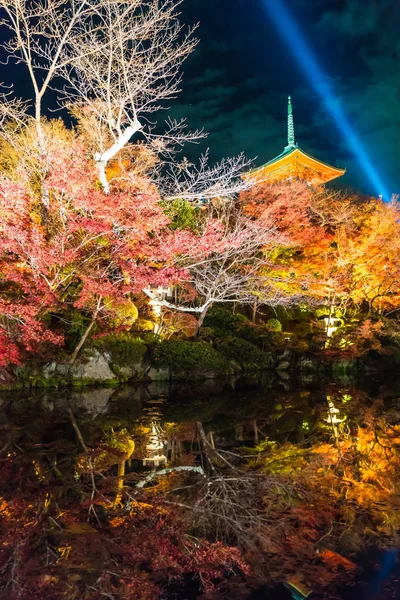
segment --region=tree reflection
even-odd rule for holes
[[[354,576],[360,555],[395,546],[400,525],[400,405],[387,388],[373,398],[353,388],[329,384],[317,390],[300,390],[292,393],[269,390],[267,395],[254,389],[244,407],[242,392],[228,391],[215,402],[191,397],[187,403],[175,403],[156,396],[133,414],[131,407],[123,413],[117,400],[139,392],[115,391],[102,412],[83,410],[82,398],[70,397],[50,404],[41,397],[5,401],[0,428],[1,519],[0,580],[3,597],[29,599],[161,598],[185,596],[188,581],[203,598],[246,598],[256,581],[267,583],[285,582],[291,589],[324,591],[333,599],[338,581]]]

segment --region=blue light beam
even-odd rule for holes
[[[355,156],[377,194],[382,196],[385,201],[390,200],[390,196],[381,178],[373,164],[361,141],[350,123],[338,99],[332,90],[327,78],[317,60],[314,56],[312,50],[300,28],[296,23],[282,0],[262,0],[265,8],[279,32],[287,44],[300,67],[316,92],[321,98],[330,114],[336,123],[338,129],[347,141],[349,147]]]

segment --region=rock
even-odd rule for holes
[[[15,380],[15,378],[11,372],[5,367],[0,367],[0,389],[6,389],[10,386],[12,386]]]
[[[194,382],[200,382],[206,380],[216,380],[221,378],[221,372],[216,370],[210,369],[204,369],[184,370],[180,369],[178,370],[171,370],[169,378],[171,381],[180,382],[187,382],[191,384]],[[231,373],[225,373],[224,376],[225,376]]]
[[[108,412],[109,401],[114,392],[113,388],[95,388],[97,389],[87,390],[80,392],[75,392],[71,395],[70,400],[73,408],[77,410],[84,410],[94,418],[100,414]]]
[[[90,357],[83,362],[76,363],[70,366],[69,371],[71,378],[75,381],[79,380],[83,383],[87,382],[93,383],[97,382],[102,383],[106,383],[110,381],[115,381],[115,375],[111,369],[109,364],[104,355],[100,354],[97,350],[93,350]]]
[[[112,367],[113,371],[118,378],[126,379],[127,380],[133,378],[135,372],[132,367],[127,366],[123,366],[116,368],[113,364]]]
[[[158,367],[160,368],[151,367],[148,372],[147,375],[148,379],[152,381],[168,381],[170,378],[170,369],[167,367]]]
[[[65,363],[57,363],[54,361],[45,365],[42,369],[41,373],[42,385],[53,385],[76,384],[84,385],[92,383],[104,383],[115,382],[116,377],[111,369],[106,356],[96,350],[92,350],[90,355],[80,359],[72,365]],[[41,384],[38,378],[34,380],[32,374],[30,378],[31,383]]]
[[[146,396],[143,400],[148,400],[148,397],[152,397],[151,398],[163,396],[167,397],[169,393],[169,385],[170,387],[169,381],[165,380],[161,381],[157,380],[150,383],[146,386]]]
[[[291,376],[286,370],[278,370],[278,373],[280,380],[287,381],[289,381]]]
[[[148,365],[141,362],[130,365],[115,365],[113,362],[111,365],[112,370],[118,378],[125,380],[132,380],[141,381],[145,380],[146,373],[148,369]]]
[[[212,370],[200,370],[194,372],[194,378],[202,380],[203,379],[216,379],[220,377],[220,373],[218,371]],[[187,377],[189,380],[190,376],[190,373],[188,373]]]
[[[49,379],[55,375],[57,370],[57,364],[54,360],[52,362],[45,365],[44,366],[42,372],[43,372],[43,376],[47,379]]]
[[[299,381],[303,384],[310,384],[316,381],[316,374],[317,373],[308,371],[304,372],[300,371],[299,377]]]

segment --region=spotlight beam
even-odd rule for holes
[[[328,112],[336,123],[338,129],[347,141],[349,147],[357,159],[366,176],[372,185],[377,194],[382,196],[385,201],[389,200],[390,196],[381,178],[373,164],[360,139],[348,119],[326,76],[314,55],[304,35],[282,0],[262,0],[265,9],[274,23],[279,33],[286,42],[299,66],[314,89],[324,103]]]

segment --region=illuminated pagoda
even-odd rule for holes
[[[310,185],[322,185],[343,175],[346,170],[335,167],[314,158],[299,148],[295,142],[293,112],[290,95],[288,98],[288,144],[280,155],[261,166],[254,169],[248,173],[246,177],[255,177],[260,181],[266,181],[270,183],[291,179],[298,179],[305,180]]]

